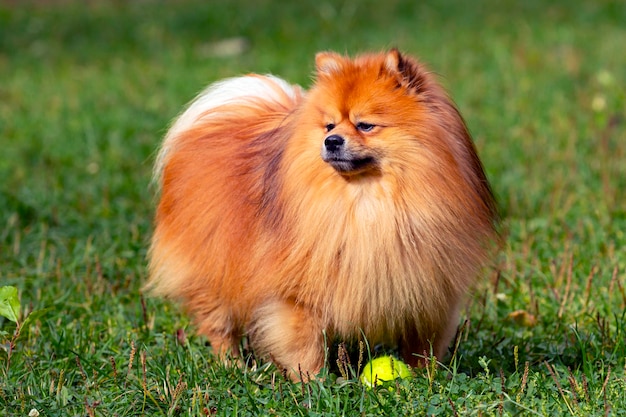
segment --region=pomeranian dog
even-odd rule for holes
[[[491,190],[464,121],[442,87],[420,62],[394,49],[386,53],[365,54],[352,59],[329,51],[316,55],[316,81],[308,92],[271,75],[250,75],[217,82],[201,93],[170,127],[158,155],[154,174],[161,190],[150,254],[150,277],[147,285],[154,293],[180,300],[219,356],[238,355],[241,340],[245,335],[254,353],[270,359],[293,377],[317,374],[324,365],[327,342],[366,339],[370,345],[382,344],[394,347],[408,364],[416,367],[427,356],[443,357],[456,331],[464,298],[489,256],[495,235],[496,208]]]

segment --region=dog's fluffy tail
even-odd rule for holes
[[[252,74],[244,76],[231,78],[212,84],[202,91],[174,121],[164,139],[156,159],[153,174],[153,179],[156,184],[160,183],[162,173],[168,158],[177,145],[177,139],[181,133],[187,131],[197,123],[208,118],[218,118],[222,116],[231,116],[233,109],[244,107],[262,107],[270,103],[289,106],[293,103],[299,101],[303,94],[303,90],[298,86],[292,85],[280,78],[270,75],[263,75]]]

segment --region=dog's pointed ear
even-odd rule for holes
[[[393,48],[386,55],[384,63],[386,70],[393,74],[402,73],[403,65],[403,58],[401,54],[397,48]]]
[[[342,62],[344,61],[343,57],[337,53],[333,52],[321,52],[316,55],[315,59],[316,65],[316,69],[318,74],[332,75],[340,70],[342,66]]]
[[[398,50],[394,48],[389,51],[385,57],[383,67],[383,71],[385,71],[396,78],[399,86],[403,86],[415,93],[421,93],[427,81],[427,72],[422,65],[410,57],[402,55]]]

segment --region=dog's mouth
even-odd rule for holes
[[[344,175],[355,175],[371,169],[375,167],[377,163],[375,158],[373,156],[369,156],[357,158],[348,158],[336,156],[323,158],[325,162],[332,166],[335,170]]]
[[[369,149],[361,149],[350,146],[348,141],[344,137],[334,134],[325,138],[321,151],[322,160],[329,164],[340,174],[344,176],[352,176],[362,174],[371,171],[377,171],[378,161],[375,155]]]

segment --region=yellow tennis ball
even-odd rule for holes
[[[382,384],[384,382],[391,381],[397,378],[406,378],[411,376],[410,367],[400,360],[391,356],[383,356],[374,359],[366,364],[361,374],[360,379],[363,384],[370,388],[376,385]]]

